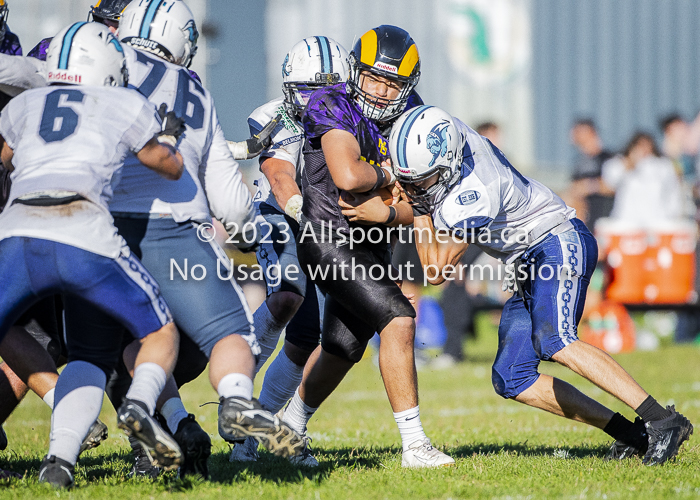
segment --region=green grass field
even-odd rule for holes
[[[217,398],[203,376],[182,391],[186,404],[212,436],[211,481],[178,479],[171,472],[154,481],[126,479],[132,463],[126,438],[115,426],[115,413],[107,402],[101,416],[110,426],[110,439],[100,447],[83,455],[77,469],[77,488],[70,492],[56,492],[37,482],[38,466],[48,447],[49,409],[32,394],[4,425],[10,440],[9,449],[0,453],[0,466],[25,473],[25,478],[0,484],[0,498],[148,498],[325,499],[368,498],[372,499],[475,498],[700,498],[700,434],[685,445],[676,461],[657,468],[644,467],[638,458],[612,463],[602,460],[610,439],[600,431],[499,398],[490,385],[490,366],[495,353],[496,340],[493,332],[468,345],[470,361],[448,371],[420,370],[421,416],[425,428],[433,443],[456,458],[456,467],[433,470],[405,470],[401,468],[400,440],[377,368],[368,357],[357,366],[309,424],[320,468],[298,469],[264,451],[258,463],[244,465],[228,463],[229,446],[216,433],[216,405],[197,406]],[[661,350],[620,355],[616,358],[663,404],[673,404],[695,423],[700,423],[700,349],[696,346],[664,346]],[[608,395],[564,369],[547,362],[542,371],[567,380],[610,407],[633,419],[634,413]]]

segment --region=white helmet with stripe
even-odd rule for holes
[[[347,51],[338,43],[332,39],[324,36],[316,36],[306,38],[295,44],[286,56],[282,66],[283,80],[283,89],[285,97],[285,105],[291,115],[300,115],[304,110],[311,94],[320,87],[332,85],[346,81],[349,71]]]
[[[448,193],[460,180],[462,157],[462,143],[459,132],[450,114],[439,108],[432,106],[419,106],[404,113],[393,125],[389,141],[389,147],[393,167],[399,181],[405,189],[412,202],[432,208],[441,202]],[[427,186],[419,184],[437,174],[435,182]]]
[[[126,8],[122,14],[119,27],[120,40],[138,49],[148,51],[172,63],[188,67],[197,51],[197,42],[199,35],[192,12],[182,0],[133,0]]]
[[[122,46],[106,26],[98,23],[79,22],[66,27],[53,38],[47,51],[46,66],[46,74],[48,83],[74,84],[96,86],[126,86],[128,82],[128,73]]]

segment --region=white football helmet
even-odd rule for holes
[[[98,23],[79,22],[65,28],[55,36],[51,42],[47,51],[46,66],[46,76],[49,84],[55,83],[97,86],[115,86],[120,87],[128,85],[128,74],[123,49],[119,42],[106,26]]]
[[[390,154],[393,167],[399,181],[414,204],[425,206],[431,209],[440,203],[449,192],[460,180],[463,144],[458,130],[454,123],[451,115],[439,108],[432,106],[419,106],[404,113],[393,125],[389,141]],[[435,182],[427,186],[419,184],[432,176],[439,172]]]
[[[348,76],[348,53],[342,46],[332,39],[324,36],[308,37],[294,45],[286,56],[282,66],[283,80],[283,90],[285,97],[285,105],[290,114],[300,116],[306,107],[310,96],[316,89],[346,81]]]
[[[172,63],[188,67],[197,51],[197,42],[199,34],[191,11],[182,0],[133,0],[126,8],[120,17],[119,34],[121,41],[139,49],[148,51]]]

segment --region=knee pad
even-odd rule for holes
[[[501,375],[496,368],[495,364],[492,368],[492,384],[495,391],[498,395],[504,398],[509,398],[506,396],[507,390],[507,383],[505,379]]]
[[[358,340],[349,330],[343,331],[334,331],[328,332],[323,336],[321,344],[323,349],[329,353],[354,363],[358,363],[362,358],[367,347],[369,340],[363,341]]]
[[[539,375],[536,369],[533,369],[521,367],[520,369],[515,365],[509,366],[505,366],[496,360],[492,368],[492,382],[495,392],[500,396],[506,399],[511,399],[517,396],[532,385],[538,379]]]

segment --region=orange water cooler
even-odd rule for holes
[[[645,270],[647,275],[646,284],[644,290],[645,302],[659,304],[676,304],[694,302],[698,298],[695,289],[695,251],[697,239],[697,225],[693,222],[673,222],[655,225],[648,230],[648,243],[646,253]]]
[[[606,260],[612,272],[612,279],[607,290],[607,298],[615,302],[626,303],[645,303],[645,296],[646,274],[644,268],[647,255],[647,233],[643,228],[631,226],[626,223],[611,219],[600,219],[595,226],[595,234],[598,241],[600,254],[606,256]]]

